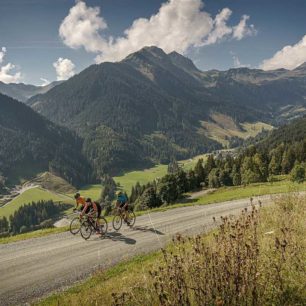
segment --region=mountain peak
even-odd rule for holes
[[[132,61],[137,60],[142,60],[146,59],[146,60],[150,59],[159,60],[163,60],[167,58],[167,55],[162,49],[155,46],[147,46],[140,49],[140,50],[133,53],[132,53],[126,57],[123,61],[124,62]]]
[[[306,71],[306,62],[304,62],[304,63],[295,68],[294,71],[298,71],[302,70]]]
[[[188,71],[191,71],[198,70],[197,68],[192,61],[192,60],[186,57],[175,51],[172,52],[168,54],[173,64],[182,68]]]
[[[127,56],[123,61],[125,63],[131,64],[135,67],[140,67],[143,69],[144,66],[148,67],[152,66],[160,66],[164,68],[172,70],[174,67],[185,71],[185,72],[190,73],[198,72],[199,71],[192,61],[188,58],[182,55],[175,51],[166,54],[162,49],[155,46],[146,46],[138,51]]]

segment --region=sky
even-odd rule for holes
[[[28,84],[43,85],[55,80],[65,80],[93,64],[108,61],[119,61],[129,54],[149,45],[155,45],[167,52],[176,51],[192,59],[198,68],[202,70],[216,69],[221,70],[242,67],[259,68],[267,70],[280,68],[293,69],[306,61],[306,0],[156,0],[0,0],[0,81],[7,83],[23,82]]]

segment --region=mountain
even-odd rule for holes
[[[70,131],[65,128],[56,125],[35,112],[29,107],[24,104],[4,95],[0,94],[0,176],[6,177],[9,183],[15,183],[26,178],[30,178],[39,173],[45,171],[49,171],[64,178],[72,184],[77,185],[87,182],[90,174],[90,167],[81,153],[82,149],[82,141]]]
[[[61,84],[63,82],[61,81],[56,81],[49,84],[45,86],[37,86],[20,83],[16,84],[17,83],[13,83],[7,84],[0,81],[0,93],[11,97],[17,100],[22,102],[26,102],[29,98],[38,94],[43,94],[45,93],[57,85]]]
[[[116,172],[120,170],[146,165],[151,162],[168,162],[172,157],[183,158],[220,148],[223,141],[213,135],[215,124],[224,128],[226,124],[221,121],[225,118],[233,127],[233,133],[224,137],[231,137],[234,132],[241,136],[245,131],[245,123],[258,124],[257,126],[264,126],[263,122],[274,125],[298,115],[305,110],[306,76],[300,69],[289,71],[284,69],[272,71],[264,71],[257,69],[239,68],[226,71],[200,71],[191,60],[175,52],[168,54],[156,47],[146,47],[132,54],[119,63],[103,63],[99,65],[92,65],[77,75],[47,92],[30,98],[27,103],[35,110],[56,123],[74,130],[84,141],[83,151],[98,172]],[[216,118],[222,119],[216,123]]]
[[[294,143],[305,142],[306,144],[306,115],[305,117],[299,118],[288,123],[271,132],[264,140],[260,142],[260,146],[261,145],[270,149],[271,150],[277,146],[282,144],[291,145]]]

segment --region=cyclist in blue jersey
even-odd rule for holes
[[[129,226],[128,215],[128,199],[126,195],[126,194],[121,191],[119,191],[116,193],[117,197],[116,205],[117,209],[119,207],[124,213],[124,222],[126,222]]]

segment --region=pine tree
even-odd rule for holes
[[[204,168],[206,173],[210,173],[212,169],[216,167],[216,163],[213,155],[209,155],[205,164],[205,167]]]
[[[180,167],[176,159],[174,157],[171,162],[169,164],[167,169],[167,173],[170,174],[175,174],[179,172],[180,171]]]
[[[201,183],[205,183],[206,181],[206,172],[203,166],[203,159],[199,159],[194,169],[194,172],[197,178],[198,182],[198,186],[200,186]]]

